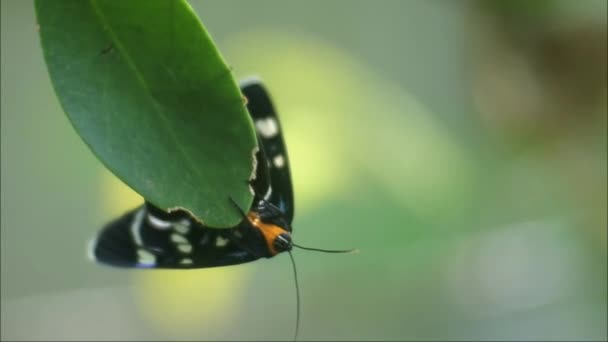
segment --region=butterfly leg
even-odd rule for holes
[[[285,216],[285,213],[278,208],[267,200],[262,198],[260,200],[261,204],[263,204],[262,210],[260,210],[259,215],[262,219],[269,220],[277,219]]]

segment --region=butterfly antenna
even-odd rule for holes
[[[352,254],[357,253],[360,251],[358,249],[338,250],[332,250],[316,248],[306,247],[298,245],[294,243],[293,246],[301,249],[306,250],[321,252],[330,253],[347,253]]]
[[[299,330],[300,316],[300,294],[298,280],[296,265],[295,260],[291,252],[292,251],[288,251],[292,263],[293,269],[294,278],[296,293],[296,323],[293,341],[297,341],[298,334]]]

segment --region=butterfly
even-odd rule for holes
[[[220,229],[208,227],[191,217],[187,211],[164,211],[148,201],[107,224],[89,244],[89,257],[97,262],[117,267],[164,269],[193,269],[235,265],[249,262],[262,258],[271,258],[283,252],[289,252],[294,270],[296,283],[298,315],[296,326],[296,337],[299,323],[299,293],[295,264],[291,251],[294,246],[303,249],[334,253],[348,253],[354,250],[329,250],[299,246],[292,241],[292,223],[294,215],[294,199],[288,155],[278,116],[267,90],[258,78],[250,78],[240,83],[241,91],[246,99],[247,108],[255,127],[259,148],[256,154],[257,167],[255,178],[248,184],[254,195],[253,205],[246,211],[239,207],[231,198],[226,197],[243,218],[235,227]]]

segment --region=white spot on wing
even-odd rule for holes
[[[204,234],[201,238],[198,243],[201,246],[203,246],[207,244],[210,238],[210,235],[208,234]]]
[[[183,258],[180,262],[180,264],[185,265],[189,264],[188,265],[193,263],[192,259],[188,258]]]
[[[264,196],[264,200],[268,201],[270,198],[272,194],[272,188],[269,184],[266,194]]]
[[[190,228],[190,221],[183,219],[183,220],[174,224],[174,230],[179,234],[184,235],[188,233]]]
[[[215,247],[223,247],[227,245],[228,241],[228,240],[220,236],[217,236],[215,245],[217,246]]]
[[[258,133],[265,138],[271,138],[275,136],[279,133],[279,126],[276,120],[272,117],[268,117],[264,119],[259,119],[255,121],[255,125]]]
[[[97,237],[95,237],[88,242],[87,247],[87,255],[88,259],[94,262],[98,260],[96,259],[94,251],[97,244]]]
[[[163,230],[168,229],[172,226],[172,223],[170,222],[165,221],[154,216],[149,213],[148,213],[147,217],[147,221],[149,222],[151,226],[157,229]]]
[[[142,239],[140,230],[144,215],[144,210],[145,209],[141,208],[136,213],[130,227],[132,237],[134,241],[137,246],[142,246],[143,244],[143,239]]]
[[[172,234],[171,235],[171,241],[177,244],[188,244],[188,241],[184,236],[174,233]]]
[[[192,245],[188,244],[180,244],[177,246],[179,251],[183,253],[188,254],[192,252]]]
[[[143,266],[155,266],[156,264],[156,256],[153,254],[143,249],[138,249],[137,253],[138,255],[138,264],[139,264]]]
[[[273,165],[277,168],[283,168],[285,165],[285,158],[282,156],[284,155],[278,155],[273,158]]]

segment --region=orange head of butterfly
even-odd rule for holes
[[[270,223],[263,222],[259,215],[252,210],[247,216],[252,225],[259,230],[266,242],[270,256],[274,256],[282,252],[290,251],[293,247],[293,244],[290,232],[278,225]]]

